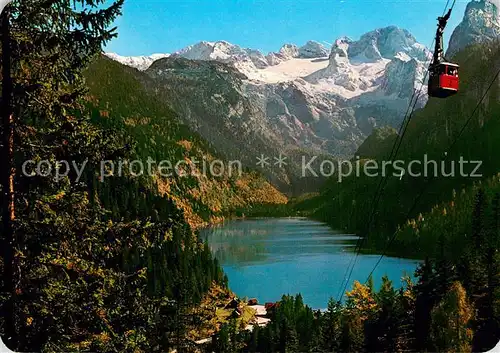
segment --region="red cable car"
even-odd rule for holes
[[[451,15],[452,9],[451,7],[446,15],[438,18],[438,28],[436,33],[434,54],[432,63],[429,69],[428,94],[431,97],[446,98],[457,93],[459,89],[459,65],[447,61],[444,57],[444,52],[443,35],[447,22]]]
[[[452,63],[446,62],[442,62],[432,66],[429,70],[428,93],[430,97],[446,98],[457,93],[459,89],[459,65]]]

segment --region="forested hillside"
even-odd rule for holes
[[[197,305],[211,286],[227,287],[227,279],[208,248],[197,239],[194,228],[229,215],[239,208],[263,202],[284,203],[286,199],[257,174],[249,172],[234,177],[221,173],[219,177],[188,174],[172,178],[160,178],[154,168],[152,174],[136,175],[126,168],[121,172],[110,170],[110,166],[139,159],[184,160],[187,169],[192,157],[215,159],[206,143],[179,124],[171,111],[141,90],[140,77],[116,63],[101,57],[101,47],[117,33],[109,26],[120,13],[124,1],[116,1],[106,9],[100,1],[82,1],[75,4],[63,0],[33,3],[27,7],[20,1],[13,1],[8,12],[4,12],[1,30],[4,47],[3,63],[10,59],[13,70],[4,70],[3,83],[3,195],[2,252],[1,333],[5,343],[15,351],[35,351],[164,352],[176,348],[185,352],[192,345],[186,338],[188,325],[192,326],[191,308]]]
[[[162,177],[154,167],[152,178],[143,178],[152,188],[172,199],[179,208],[183,210],[187,221],[195,228],[218,221],[242,209],[251,209],[254,205],[286,203],[287,199],[268,182],[263,176],[246,168],[241,168],[241,176],[236,165],[217,156],[207,142],[180,122],[176,115],[160,98],[146,88],[150,79],[147,75],[100,55],[90,66],[85,75],[90,90],[87,99],[95,123],[105,128],[121,131],[128,139],[124,144],[134,145],[133,158],[147,164],[148,159],[156,161],[154,165],[157,170],[160,161],[169,161],[173,166],[180,160],[186,167],[186,175],[175,173],[170,177]],[[125,203],[136,192],[135,188],[124,193],[111,192],[112,203]],[[222,161],[222,169],[217,169],[213,174],[209,167],[212,161]],[[113,176],[109,182],[119,186],[120,180]]]

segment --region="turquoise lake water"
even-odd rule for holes
[[[323,223],[305,219],[284,218],[282,219],[258,219],[233,221],[200,231],[202,238],[207,239],[212,251],[219,260],[229,279],[229,286],[240,297],[257,298],[261,303],[278,301],[283,294],[294,294],[301,293],[306,304],[316,309],[326,308],[329,298],[337,296],[348,265],[355,255],[354,250],[357,237],[336,232]],[[374,274],[374,283],[377,288],[383,275],[387,275],[393,282],[395,287],[400,287],[403,273],[413,274],[419,261],[398,258],[384,257]],[[351,289],[354,279],[364,283],[380,255],[359,254],[347,289]]]

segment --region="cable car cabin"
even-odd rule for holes
[[[443,62],[432,66],[430,70],[430,75],[428,85],[428,93],[430,97],[446,98],[457,93],[459,88],[459,65],[447,62]]]

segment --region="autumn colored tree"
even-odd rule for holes
[[[473,334],[470,328],[470,323],[474,316],[474,310],[470,304],[465,291],[460,282],[454,282],[451,288],[438,305],[432,310],[432,324],[431,335],[433,343],[437,351],[442,352],[471,352],[472,348],[471,344]]]
[[[369,286],[361,284],[359,281],[354,281],[353,288],[351,291],[346,292],[347,300],[346,306],[350,309],[356,311],[360,314],[361,318],[366,319],[377,309],[377,303],[374,297],[374,294]]]

